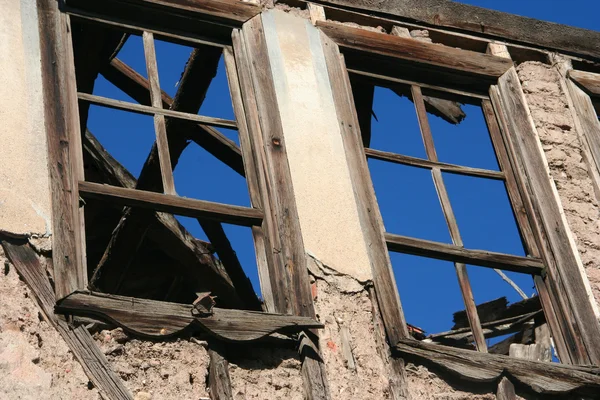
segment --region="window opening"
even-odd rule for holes
[[[536,337],[530,332],[546,325],[533,284],[532,275],[540,275],[543,267],[542,261],[530,256],[522,239],[505,182],[513,176],[500,169],[496,151],[505,152],[502,142],[490,135],[490,129],[497,129],[497,125],[488,126],[494,115],[489,101],[420,87],[371,80],[371,85],[380,84],[395,90],[375,86],[372,110],[362,104],[356,108],[363,128],[366,113],[372,113],[371,132],[362,132],[369,168],[386,231],[386,239],[409,330],[418,339],[426,338],[437,343],[488,352],[508,353],[509,343],[530,344]],[[417,120],[416,132],[420,143],[413,138],[410,146],[398,145],[397,126],[375,116],[391,116],[396,112],[396,120]],[[535,310],[523,311],[521,303],[535,303]],[[382,94],[397,96],[394,100],[382,99]],[[398,103],[403,103],[402,117],[396,109]],[[415,322],[422,325],[417,328],[409,326]],[[422,148],[425,154],[413,151]]]

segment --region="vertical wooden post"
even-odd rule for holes
[[[166,125],[164,115],[154,114],[154,122],[156,137],[156,141],[158,152],[164,193],[175,195],[175,190],[173,172],[169,150],[169,145],[167,139]],[[162,108],[163,104],[162,99],[162,92],[160,88],[157,63],[153,33],[145,31],[143,33],[143,43],[147,70],[150,87],[151,103],[153,107]]]

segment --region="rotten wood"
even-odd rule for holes
[[[92,316],[115,323],[124,329],[141,336],[158,339],[176,335],[184,331],[204,331],[219,339],[238,342],[253,341],[277,332],[286,333],[293,333],[308,329],[323,329],[323,324],[311,318],[306,317],[241,310],[213,308],[211,314],[192,315],[193,305],[172,303],[123,296],[84,292],[75,292],[57,303],[56,310],[61,313],[88,316]]]
[[[391,251],[401,252],[421,256],[476,265],[503,270],[531,274],[540,275],[544,269],[544,264],[540,259],[529,257],[524,257],[486,251],[480,250],[469,250],[458,246],[409,237],[388,233],[385,236],[388,249]]]
[[[504,172],[463,166],[424,159],[369,148],[365,148],[365,153],[367,157],[380,160],[387,161],[399,164],[413,166],[430,169],[437,168],[444,172],[450,172],[463,175],[481,177],[500,180],[504,180],[505,176]]]
[[[237,129],[237,125],[236,121],[219,118],[203,116],[194,114],[149,106],[123,101],[112,99],[80,92],[77,96],[79,100],[115,109],[124,110],[147,115],[161,115],[166,117],[186,120],[190,121],[199,122],[205,125],[225,128],[230,129]]]
[[[45,318],[61,335],[91,381],[105,399],[133,400],[133,396],[129,392],[119,377],[115,373],[89,333],[83,326],[73,328],[63,319],[54,314],[55,296],[44,267],[40,262],[34,249],[26,242],[19,243],[6,240],[2,240],[0,243],[10,261],[16,268],[19,274],[30,288]]]
[[[512,66],[512,62],[503,58],[470,51],[442,46],[411,39],[346,26],[338,23],[323,21],[318,21],[317,26],[341,47],[360,51],[369,54],[376,54],[400,60],[422,64],[435,68],[441,68],[450,69],[456,72],[493,78],[498,78]]]
[[[516,70],[512,68],[497,81],[502,110],[508,126],[510,139],[514,142],[523,171],[526,177],[543,233],[550,251],[544,252],[549,278],[554,287],[552,292],[554,296],[564,297],[562,301],[555,303],[555,308],[562,307],[561,313],[564,317],[564,322],[569,321],[570,314],[574,317],[571,323],[562,324],[563,333],[568,340],[571,359],[578,364],[600,364],[600,326],[595,316],[581,272],[581,263],[573,240],[569,233],[554,184],[548,178],[549,174],[547,164],[539,142],[539,138],[526,101]],[[559,283],[562,289],[556,290]]]
[[[498,388],[496,394],[496,400],[515,400],[517,399],[514,386],[507,377],[503,376],[499,384],[498,383]]]
[[[453,376],[462,381],[476,382],[495,386],[499,379],[507,374],[517,382],[526,386],[531,390],[542,395],[559,395],[563,394],[587,396],[596,396],[600,387],[600,369],[596,367],[576,366],[523,360],[508,356],[493,354],[483,354],[478,352],[404,339],[394,347],[394,351],[399,355],[424,362],[450,372]]]
[[[185,129],[185,134],[193,141],[239,174],[245,176],[244,166],[240,149],[235,142],[228,138],[216,129],[210,126],[202,124],[191,124]],[[105,78],[138,102],[143,105],[150,106],[149,89],[149,81],[132,68],[117,58],[114,58],[107,67],[100,71]],[[162,95],[163,108],[170,108],[173,103],[173,99],[163,90]],[[237,114],[235,119],[239,121]]]
[[[82,197],[107,201],[125,206],[136,207],[197,218],[210,220],[244,226],[254,226],[262,224],[263,212],[256,209],[180,197],[175,195],[162,194],[143,190],[131,189],[88,182],[79,182],[79,192]]]

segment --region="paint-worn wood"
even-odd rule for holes
[[[261,143],[266,181],[269,186],[271,208],[276,217],[270,226],[271,244],[274,254],[274,269],[282,270],[276,275],[270,277],[277,311],[312,317],[315,313],[308,275],[306,255],[300,228],[289,166],[287,159],[286,148],[273,79],[265,37],[265,31],[260,17],[255,17],[244,25],[242,32],[247,56],[247,64],[254,87],[251,101],[255,101],[260,121],[260,130],[252,130],[251,134],[261,134],[262,138],[252,138],[256,145]],[[329,389],[323,360],[319,354],[317,333],[308,331],[302,335],[300,349],[305,397],[313,400],[330,398]],[[285,282],[272,282],[279,275]]]
[[[43,93],[45,127],[47,139],[52,211],[54,272],[56,298],[62,298],[77,289],[87,287],[87,274],[83,261],[82,234],[76,183],[82,175],[83,164],[79,155],[81,151],[79,133],[77,103],[69,93],[74,88],[75,80],[67,30],[67,21],[59,12],[57,4],[53,1],[39,0],[38,5]]]
[[[529,387],[532,391],[542,394],[560,394],[596,396],[600,388],[600,371],[598,367],[575,366],[553,363],[545,363],[518,359],[508,356],[493,354],[484,354],[472,351],[405,339],[399,342],[394,349],[398,354],[430,363],[450,372],[464,383],[464,381],[478,382],[495,386],[501,376],[508,374],[518,382]]]
[[[252,208],[222,204],[147,191],[123,188],[89,182],[79,182],[79,190],[82,197],[108,201],[118,204],[155,210],[180,215],[229,223],[236,225],[247,226],[261,225],[263,215],[262,211]]]
[[[317,25],[325,34],[336,42],[340,47],[358,50],[365,53],[365,58],[370,54],[377,54],[401,60],[423,64],[433,67],[450,69],[463,73],[497,78],[512,66],[512,62],[503,58],[465,50],[442,46],[401,37],[374,32],[358,28],[349,27],[338,23],[323,21],[318,21]]]
[[[218,343],[211,343],[208,350],[210,362],[209,361],[208,382],[210,400],[233,400],[233,395],[231,386],[231,382],[229,374],[229,364],[226,358],[222,354],[224,351],[224,346]]]
[[[507,377],[502,377],[497,389],[496,396],[497,400],[515,400],[517,399],[514,386]]]
[[[117,109],[124,110],[147,115],[162,115],[167,117],[197,122],[210,126],[220,127],[230,129],[237,129],[237,123],[232,120],[198,115],[166,109],[149,106],[123,101],[111,99],[100,96],[93,95],[85,93],[77,93],[80,100],[107,107]]]
[[[450,172],[463,175],[480,177],[503,180],[505,176],[504,172],[463,166],[424,159],[379,150],[370,148],[365,148],[365,153],[367,157],[391,162],[399,164],[414,166],[428,169],[437,168],[444,172]]]
[[[584,88],[586,91],[592,95],[600,95],[600,74],[585,71],[575,70],[571,69],[568,73],[568,77]]]
[[[453,261],[510,271],[540,275],[545,266],[540,259],[529,257],[516,256],[480,250],[469,250],[458,246],[409,237],[388,233],[385,234],[388,250],[393,251],[450,261]]]
[[[360,223],[366,238],[378,305],[381,312],[388,341],[392,343],[409,336],[388,253],[385,249],[384,227],[375,196],[362,143],[359,123],[354,104],[350,81],[344,61],[336,44],[324,35],[321,36],[324,52],[337,115],[339,120],[343,143],[354,188],[354,193],[358,206]]]
[[[228,138],[216,129],[210,126],[202,124],[190,124],[185,131],[185,134],[193,141],[239,174],[244,176],[245,174],[241,151],[235,142]],[[105,78],[138,102],[143,105],[150,106],[149,89],[149,84],[146,78],[141,75],[132,68],[117,58],[114,58],[107,67],[102,70],[102,74]],[[169,108],[173,105],[173,100],[166,92],[162,91],[162,96],[163,108]]]
[[[84,327],[73,328],[68,325],[66,321],[54,314],[55,296],[44,267],[40,262],[35,251],[25,242],[20,243],[4,240],[0,242],[8,258],[16,268],[19,274],[25,281],[31,290],[46,320],[58,331],[82,366],[84,371],[90,380],[105,399],[132,400],[132,396],[118,376],[113,372],[110,365],[90,335]]]
[[[550,177],[547,164],[536,129],[528,108],[516,70],[512,68],[498,80],[498,88],[504,112],[510,131],[511,138],[519,152],[519,158],[529,183],[533,201],[553,259],[546,259],[548,273],[553,281],[559,283],[562,288],[555,293],[565,298],[568,309],[563,311],[563,315],[572,314],[575,318],[571,330],[576,330],[569,339],[568,345],[575,354],[571,355],[575,362],[582,364],[600,364],[600,326],[597,321],[583,278],[583,268],[561,206],[556,189]]]
[[[146,337],[161,338],[172,336],[187,330],[198,331],[205,331],[223,340],[243,342],[255,340],[276,332],[292,333],[308,329],[317,329],[322,328],[323,324],[311,318],[279,314],[270,314],[261,312],[229,309],[213,308],[211,314],[201,315],[192,315],[193,305],[172,303],[114,295],[84,292],[76,292],[57,303],[56,310],[61,313],[93,316],[113,322],[127,330]]]
[[[156,137],[156,143],[158,151],[163,190],[164,194],[176,195],[173,174],[173,169],[169,152],[169,145],[167,139],[166,125],[165,116],[160,114],[154,114],[154,126]],[[162,100],[161,96],[162,92],[160,88],[158,69],[153,34],[148,32],[143,32],[143,44],[150,91],[151,103],[153,108],[162,109]]]
[[[465,263],[454,261],[456,271],[463,300],[477,349],[481,352],[487,352],[487,346],[480,322]],[[443,179],[441,170],[437,167],[433,167],[431,170],[433,180],[448,228],[449,228],[451,238],[455,246],[463,248],[463,243],[446,188]],[[412,85],[411,90],[412,98],[416,109],[419,125],[427,156],[430,161],[438,162],[438,158],[436,152],[429,124],[423,96],[420,87]]]

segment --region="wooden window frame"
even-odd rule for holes
[[[330,51],[326,54],[330,78],[334,85],[334,93],[341,92],[336,101],[344,131],[345,148],[354,171],[355,190],[362,207],[363,226],[371,238],[372,263],[375,288],[389,343],[402,354],[417,353],[411,349],[420,348],[421,354],[428,353],[434,359],[435,345],[418,344],[409,337],[386,247],[408,249],[417,254],[435,255],[440,259],[452,253],[452,260],[461,253],[458,248],[385,234],[368,170],[348,74],[355,73],[380,80],[419,86],[425,90],[437,90],[486,99],[487,121],[497,126],[489,132],[497,137],[493,144],[505,147],[506,155],[500,162],[506,165],[505,173],[513,175],[509,196],[521,229],[529,225],[531,233],[525,238],[531,257],[508,262],[534,263],[539,273],[534,279],[547,320],[561,361],[566,364],[600,365],[600,331],[577,264],[577,251],[554,196],[555,188],[548,178],[544,156],[512,61],[495,56],[442,46],[370,31],[321,20],[316,22]],[[475,255],[482,264],[483,255],[470,253],[462,261],[473,262]],[[438,168],[456,168],[453,166],[432,164],[428,165]],[[370,155],[381,155],[369,150]],[[484,359],[492,355],[481,354]]]
[[[53,216],[53,254],[56,312],[61,314],[94,316],[111,321],[143,337],[160,338],[172,336],[191,326],[201,327],[216,338],[232,341],[255,340],[275,332],[296,332],[324,328],[314,315],[266,307],[268,312],[205,307],[201,304],[186,305],[92,292],[88,289],[82,198],[107,200],[118,204],[200,218],[219,225],[223,222],[252,227],[261,284],[266,297],[280,296],[285,299],[290,293],[272,293],[270,283],[278,278],[270,275],[274,271],[281,271],[286,268],[270,249],[267,238],[273,236],[273,228],[277,222],[271,213],[264,214],[263,204],[275,195],[266,185],[262,160],[258,158],[251,149],[257,145],[246,120],[253,112],[247,111],[241,92],[244,82],[239,79],[240,71],[233,50],[231,36],[238,37],[241,24],[262,10],[258,6],[233,0],[198,1],[188,8],[175,1],[143,1],[91,2],[39,0],[42,64]],[[165,193],[150,192],[84,181],[82,142],[78,105],[80,101],[154,116],[162,183]],[[243,169],[233,160],[224,161],[246,176],[252,207],[242,207],[180,197],[175,194],[165,127],[165,117],[186,119],[208,126],[237,127],[242,148],[237,150],[243,163]],[[141,85],[150,93],[151,105],[145,105],[118,101],[77,91],[70,21],[71,17],[80,18],[90,23],[111,25],[120,30],[142,34],[149,79],[141,83],[140,76],[118,64],[115,70]],[[154,36],[177,42],[208,44],[222,48],[236,121],[194,115],[168,110],[159,86],[154,43]],[[187,35],[178,26],[191,18],[201,32]],[[210,140],[235,152],[235,146],[214,132]],[[135,16],[157,13],[164,17],[154,24]],[[217,35],[210,39],[213,27]]]

